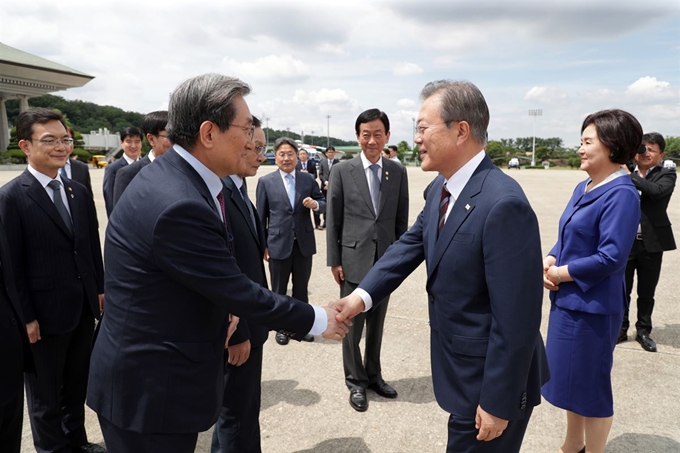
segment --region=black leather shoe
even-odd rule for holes
[[[619,344],[628,341],[628,338],[627,331],[622,329],[619,332],[619,334],[617,340],[617,344]]]
[[[586,453],[586,448],[585,446],[580,450],[578,450],[580,451],[576,453]],[[627,338],[626,339],[627,341]]]
[[[643,349],[649,352],[657,352],[657,347],[655,342],[650,338],[648,333],[645,332],[637,334],[635,340],[641,345]]]
[[[368,402],[365,389],[361,388],[351,390],[349,400],[351,407],[357,411],[362,412],[366,411],[368,407]]]
[[[382,380],[368,386],[368,388],[374,391],[379,395],[383,397],[392,399],[397,397],[398,395],[397,391],[383,380]]]
[[[310,335],[305,335],[302,339],[302,341],[309,342],[313,342],[314,340],[314,336]]]
[[[288,344],[290,340],[289,337],[284,334],[280,333],[276,333],[275,339],[276,337],[276,342],[280,345],[286,345]]]
[[[79,447],[74,451],[85,453],[107,453],[107,449],[99,445],[90,443],[88,443],[84,445]]]

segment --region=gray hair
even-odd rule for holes
[[[280,137],[275,141],[274,146],[273,148],[275,152],[283,145],[289,145],[294,149],[296,154],[298,153],[298,148],[297,144],[292,138],[288,137]]]
[[[441,102],[440,115],[448,127],[454,122],[465,121],[470,125],[471,135],[478,143],[486,143],[487,131],[489,120],[489,110],[483,95],[477,86],[468,81],[438,80],[426,84],[420,95],[424,101],[434,95],[438,95]]]
[[[206,121],[210,121],[216,124],[221,131],[227,130],[236,116],[236,109],[233,103],[234,98],[239,95],[244,96],[250,93],[250,86],[237,78],[230,77],[213,73],[209,73],[192,78],[180,84],[170,97],[168,112],[168,123],[166,128],[169,140],[191,151],[197,141],[201,124]]]

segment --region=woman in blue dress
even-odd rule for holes
[[[611,379],[613,352],[626,304],[624,273],[628,255],[631,249],[640,219],[639,195],[623,165],[633,157],[641,145],[642,127],[632,115],[620,110],[606,110],[589,115],[583,123],[580,149],[581,169],[588,174],[588,179],[578,184],[559,222],[559,234],[557,242],[544,260],[544,287],[550,291],[551,306],[546,347],[551,378],[542,388],[543,397],[550,403],[567,411],[567,434],[559,453],[603,453],[613,419],[613,401]]]

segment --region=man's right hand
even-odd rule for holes
[[[365,310],[365,305],[363,299],[358,294],[351,294],[335,302],[331,303],[331,307],[337,311],[335,317],[338,322],[343,322],[354,317]]]
[[[344,273],[343,268],[340,264],[336,266],[332,266],[331,269],[332,274],[335,280],[338,285],[341,285],[345,278],[344,277]]]
[[[340,341],[344,338],[348,331],[348,326],[352,325],[348,318],[342,321],[338,321],[337,318],[338,313],[336,309],[331,306],[327,307],[322,307],[326,310],[328,321],[327,329],[322,335],[324,338],[337,341]]]
[[[41,339],[39,324],[37,319],[26,324],[26,327],[29,340],[31,344],[35,343]]]

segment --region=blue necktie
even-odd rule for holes
[[[66,170],[65,171],[66,166],[62,167],[61,166],[60,173],[61,177],[69,179],[68,178]]]
[[[53,191],[53,201],[58,212],[62,218],[67,228],[71,231],[73,227],[71,218],[69,213],[63,202],[61,195],[61,182],[55,179],[49,182],[48,185]]]
[[[369,167],[371,171],[371,182],[370,193],[374,209],[376,216],[378,213],[379,204],[380,186],[380,180],[378,177],[378,171],[380,167],[378,164],[373,164]]]
[[[286,175],[286,179],[288,180],[288,183],[286,188],[289,200],[291,206],[294,210],[295,194],[295,182],[293,177],[290,173]]]

